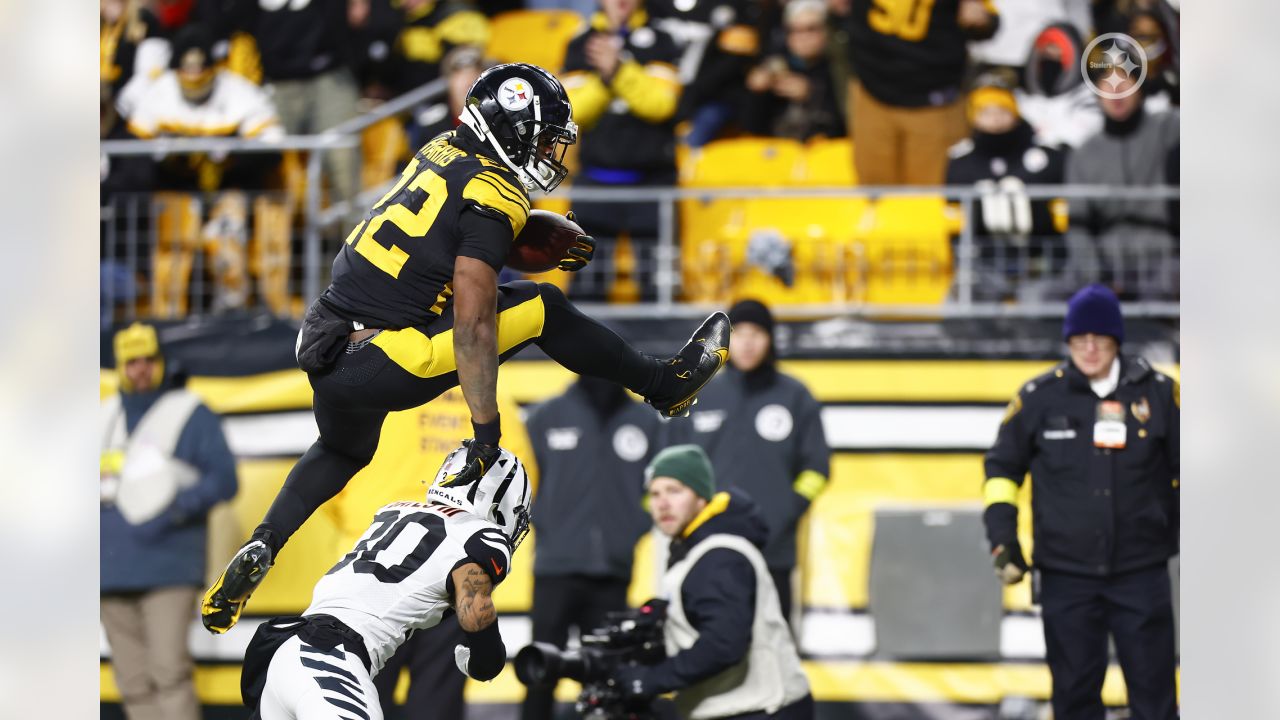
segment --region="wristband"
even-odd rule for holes
[[[473,431],[475,440],[483,444],[494,446],[498,446],[501,435],[501,429],[500,425],[501,421],[500,414],[497,414],[493,420],[487,423],[478,423],[472,420]]]
[[[467,674],[476,680],[487,681],[497,676],[505,666],[506,658],[506,649],[498,628],[497,621],[474,633],[466,632],[466,646],[470,651],[467,666]]]

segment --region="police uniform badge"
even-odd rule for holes
[[[1139,422],[1144,424],[1149,420],[1151,413],[1149,403],[1145,396],[1138,401],[1131,403],[1130,408],[1133,415]]]
[[[1124,407],[1122,403],[1114,401],[1103,401],[1098,404],[1094,433],[1094,445],[1101,448],[1116,449],[1123,449],[1126,444],[1126,426],[1124,420]]]

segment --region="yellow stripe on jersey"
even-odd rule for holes
[[[402,56],[411,61],[430,63],[434,63],[440,60],[443,50],[440,37],[435,28],[427,27],[408,27],[403,30],[399,37],[399,44]]]
[[[633,114],[650,123],[663,122],[674,116],[681,90],[677,77],[670,70],[670,66],[664,63],[653,63],[643,67],[635,61],[625,61],[618,68],[611,86],[617,96],[627,101]]]
[[[591,129],[605,113],[612,98],[612,94],[597,73],[574,71],[565,74],[562,78],[562,83],[565,88],[574,111],[574,117],[580,128]]]
[[[489,21],[482,13],[471,11],[460,11],[452,14],[439,22],[435,29],[440,39],[452,45],[472,45],[482,48],[488,44],[490,33]]]
[[[385,330],[374,337],[371,342],[383,350],[392,361],[417,378],[430,378],[446,374],[457,370],[453,346],[453,329],[429,336],[412,327],[399,330]],[[540,294],[529,300],[499,312],[497,316],[497,341],[499,354],[504,353],[527,341],[541,336],[545,320],[545,308]]]
[[[478,174],[469,180],[463,191],[463,197],[474,201],[480,205],[501,212],[509,221],[513,230],[513,236],[519,235],[527,220],[530,210],[529,203],[523,192],[495,173],[486,171]]]
[[[435,303],[430,309],[432,313],[438,316],[443,312],[444,307],[453,294],[452,284],[451,281],[446,283],[438,295]]]

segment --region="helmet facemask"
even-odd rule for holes
[[[540,92],[530,79],[542,75],[538,82],[559,84],[546,72],[530,65],[526,75],[507,78],[502,87],[484,86],[482,78],[469,96],[460,120],[475,132],[520,179],[526,190],[552,192],[567,176],[568,170],[563,161],[569,146],[576,143],[578,131],[567,102],[558,103],[564,107],[557,107],[555,93],[545,100],[549,105],[544,108],[545,88]],[[506,84],[515,81],[515,90],[521,90],[521,81],[532,85],[532,96],[523,103],[513,103]],[[507,102],[505,106],[496,95],[505,95]],[[490,109],[482,111],[482,105]]]

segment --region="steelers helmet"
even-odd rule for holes
[[[463,446],[456,449],[446,458],[427,492],[427,500],[459,508],[499,527],[510,543],[510,548],[513,553],[529,530],[531,498],[530,485],[524,466],[514,454],[502,448],[499,458],[479,480],[463,485],[444,485],[465,468],[467,461],[467,448]]]
[[[577,141],[577,125],[573,122],[571,104],[561,83],[547,71],[537,66],[524,63],[499,64],[485,71],[475,82],[469,91],[459,120],[491,147],[498,158],[516,173],[527,190],[553,191],[569,173],[563,162],[566,149]]]

